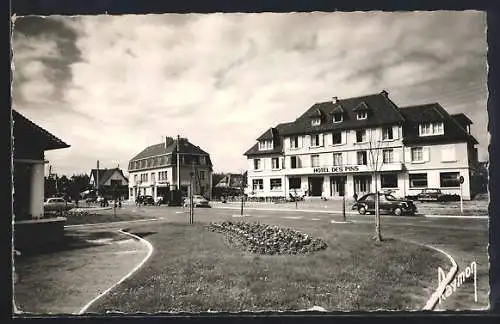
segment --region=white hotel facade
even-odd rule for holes
[[[248,160],[248,186],[246,192],[250,197],[287,197],[291,194],[331,198],[346,196],[350,199],[356,193],[360,198],[363,194],[375,191],[375,181],[379,190],[391,191],[398,196],[416,195],[424,188],[440,188],[445,194],[462,194],[464,199],[471,199],[474,193],[472,181],[477,160],[476,140],[470,135],[470,120],[463,114],[449,115],[438,103],[401,108],[391,101],[386,90],[381,93],[360,97],[329,101],[315,104],[293,122],[280,124],[269,129],[257,139],[257,143],[245,153]],[[464,181],[461,188],[458,180],[461,175]],[[375,179],[374,169],[379,171]]]

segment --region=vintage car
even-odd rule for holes
[[[210,207],[209,202],[209,201],[202,196],[198,195],[193,195],[193,203],[194,207]],[[191,204],[190,199],[189,197],[184,200],[184,206],[187,207]]]
[[[413,215],[417,212],[417,208],[411,200],[403,199],[399,199],[390,194],[383,193],[379,193],[379,211],[385,212],[399,216],[405,214],[409,215]],[[375,193],[370,193],[365,195],[358,199],[354,205],[352,206],[352,210],[358,210],[359,214],[374,213],[375,211]]]
[[[426,188],[421,191],[415,198],[419,201],[442,201],[444,196],[440,189],[436,188]]]
[[[75,206],[72,202],[69,202],[63,198],[48,198],[44,203],[44,211],[47,212],[60,212],[69,210],[76,207]]]

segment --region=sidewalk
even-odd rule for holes
[[[294,202],[286,203],[245,202],[244,209],[255,210],[280,211],[314,212],[319,213],[342,214],[342,201],[332,200],[330,201],[302,201],[297,203],[297,208]],[[431,206],[421,204],[417,203],[418,214],[426,217],[459,218],[488,218],[487,203],[486,207],[480,206],[477,208],[465,208],[463,213],[460,212],[460,208],[452,204]],[[224,209],[241,209],[241,202],[231,202],[225,203],[215,202],[211,202],[212,207]],[[359,215],[358,211],[353,211],[352,208],[354,201],[351,199],[346,201],[346,214],[353,215]]]
[[[113,285],[131,271],[148,253],[148,249],[142,242],[135,240],[124,234],[102,230],[78,230],[68,230],[68,242],[64,250],[30,256],[21,256],[15,263],[18,280],[14,288],[15,301],[19,311],[35,314],[77,314],[88,302]]]

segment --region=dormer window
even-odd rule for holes
[[[333,114],[333,122],[335,123],[339,123],[343,121],[343,114],[341,113],[337,113]]]
[[[357,112],[357,120],[365,120],[367,119],[367,115],[368,115],[366,111],[361,111]]]
[[[444,123],[442,122],[431,122],[427,123],[423,123],[419,125],[419,135],[422,136],[428,136],[443,135],[444,133]]]
[[[319,126],[321,123],[321,119],[319,118],[313,118],[311,121],[311,125],[314,126]]]
[[[259,142],[259,150],[272,150],[273,148],[273,141],[271,140],[262,140],[260,141]]]

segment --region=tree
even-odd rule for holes
[[[379,196],[377,179],[379,178],[380,172],[384,163],[383,153],[383,149],[384,143],[382,138],[383,134],[376,129],[370,129],[366,131],[369,132],[368,149],[369,157],[370,159],[366,162],[372,173],[374,181],[375,205],[375,234],[374,239],[378,242],[383,240],[381,232],[380,217],[379,202]]]

